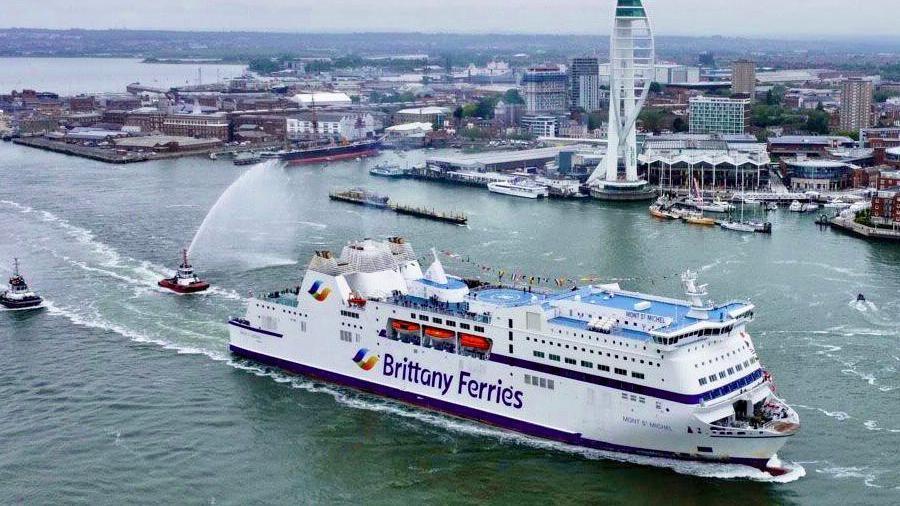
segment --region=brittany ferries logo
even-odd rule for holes
[[[308,292],[313,298],[319,302],[325,301],[331,292],[331,288],[322,288],[322,281],[315,281],[310,288]]]
[[[352,359],[360,368],[366,371],[372,370],[379,360],[378,355],[369,355],[369,350],[365,348],[361,348]]]

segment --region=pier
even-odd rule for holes
[[[391,202],[388,197],[380,195],[361,189],[351,189],[343,191],[334,191],[329,194],[329,199],[365,206],[391,210],[398,214],[411,216],[460,225],[467,224],[467,216],[463,213],[443,212],[430,208],[405,205]]]
[[[843,218],[839,216],[830,220],[831,226],[847,233],[867,239],[883,241],[900,242],[900,230],[884,228],[878,228],[856,223],[853,219]]]

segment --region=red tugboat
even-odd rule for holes
[[[188,294],[200,292],[207,290],[210,286],[208,282],[201,280],[194,272],[193,268],[188,261],[187,250],[183,250],[182,263],[179,267],[174,277],[161,280],[158,283],[159,286],[180,294]]]

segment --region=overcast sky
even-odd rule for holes
[[[564,33],[608,34],[613,0],[1,0],[0,23],[3,27],[168,29],[183,30],[250,30],[292,32],[412,31],[433,32]],[[813,35],[900,35],[900,0],[645,0],[658,34],[675,35],[722,35],[795,37]]]

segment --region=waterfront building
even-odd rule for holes
[[[703,189],[711,190],[744,188],[749,190],[767,187],[770,159],[765,144],[743,136],[682,135],[651,137],[644,140],[642,153],[638,157],[640,174],[662,188],[689,188],[692,179]]]
[[[552,115],[527,115],[522,117],[521,122],[521,127],[531,134],[537,137],[554,137],[557,135],[559,123],[557,117]]]
[[[494,108],[494,119],[500,126],[505,128],[519,126],[525,110],[524,104],[516,103],[507,103],[501,99]]]
[[[523,76],[521,83],[521,89],[527,114],[546,114],[561,113],[567,111],[569,107],[568,94],[568,87],[569,79],[565,68],[557,65],[541,65],[528,68]]]
[[[738,96],[752,99],[755,95],[756,81],[756,66],[755,62],[748,60],[742,59],[733,62],[731,67],[732,71],[732,94]]]
[[[768,139],[768,149],[771,156],[776,157],[791,157],[804,156],[808,158],[817,158],[828,157],[831,150],[846,148],[851,148],[856,144],[850,137],[840,136],[812,135],[788,135],[786,136],[772,137]]]
[[[873,195],[871,203],[871,219],[873,224],[881,226],[888,226],[896,229],[900,227],[900,170],[893,171],[883,171],[879,174],[877,182],[877,192]]]
[[[599,60],[595,57],[579,57],[572,59],[569,71],[570,86],[569,93],[572,108],[581,108],[587,112],[593,112],[600,108],[602,94],[600,87]]]
[[[686,84],[700,82],[700,67],[689,66],[671,63],[656,63],[654,67],[655,69],[655,82],[666,85],[675,83]]]
[[[437,169],[443,172],[465,171],[472,172],[495,172],[510,171],[534,167],[544,166],[547,162],[554,161],[562,150],[576,148],[571,146],[562,146],[512,151],[500,151],[466,154],[451,154],[434,156],[426,159],[426,165]]]
[[[640,200],[652,198],[655,193],[648,188],[648,182],[638,178],[636,122],[649,94],[649,90],[654,78],[655,46],[651,24],[641,0],[617,0],[610,43],[610,94],[607,148],[605,160],[587,180],[593,197],[608,200]]]
[[[225,113],[205,114],[198,114],[188,114],[168,115],[163,118],[161,132],[166,135],[200,138],[208,138],[217,139],[225,141],[230,139],[229,130],[229,122]]]
[[[853,184],[852,174],[854,166],[840,160],[810,159],[803,157],[787,159],[781,159],[781,164],[784,175],[784,183],[790,190],[798,192],[807,191],[835,191],[850,188]]]
[[[736,99],[717,97],[698,96],[689,99],[690,133],[695,134],[739,134],[746,133],[750,125],[750,115],[751,99]]]
[[[303,93],[295,95],[292,100],[302,107],[348,106],[352,105],[352,100],[346,93],[322,92],[316,92],[312,93]]]
[[[850,78],[841,82],[840,130],[847,132],[853,132],[872,126],[872,110],[874,87],[872,80],[857,78]]]
[[[305,112],[285,119],[287,136],[293,139],[315,137],[352,141],[371,137],[375,131],[375,121],[373,116],[368,113],[338,112]]]
[[[451,114],[450,108],[445,107],[432,106],[428,107],[408,108],[397,111],[393,116],[394,124],[410,123],[415,122],[425,122],[433,124],[436,122],[443,124]]]

